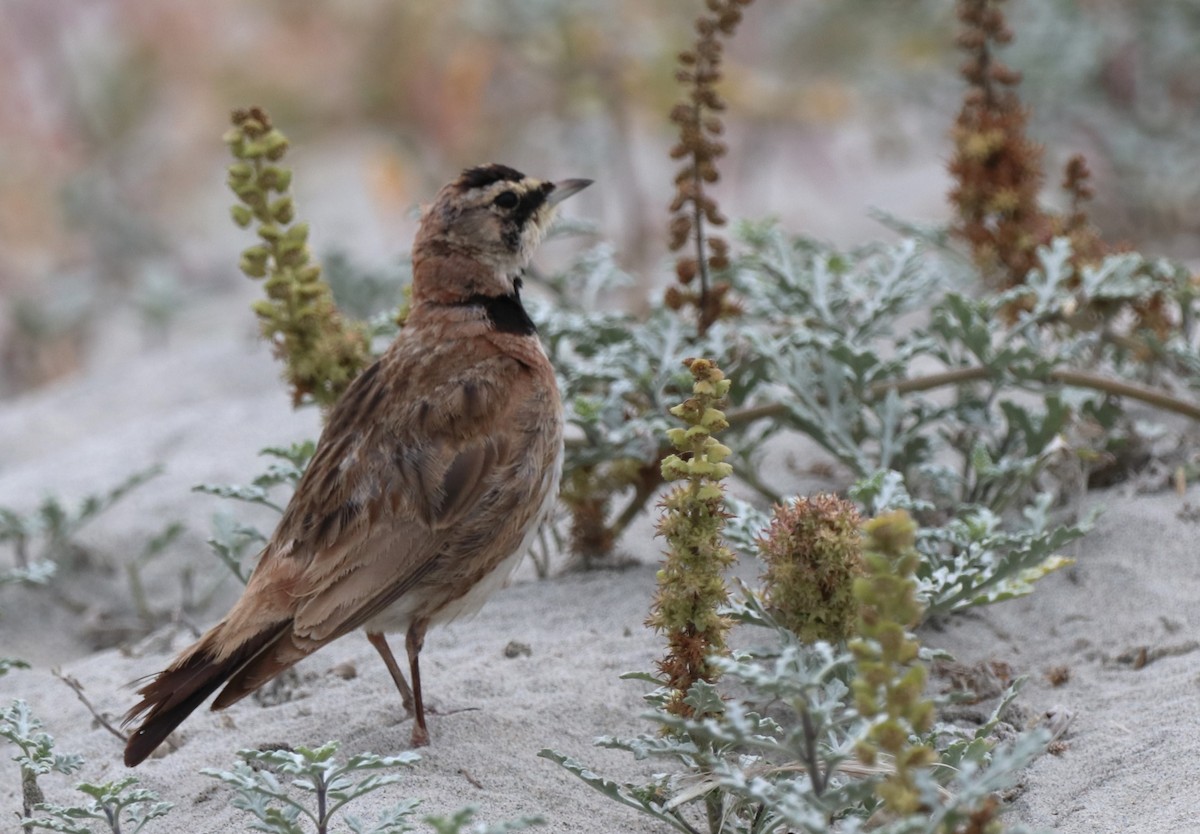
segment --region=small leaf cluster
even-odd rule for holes
[[[27,702],[17,699],[0,712],[0,737],[15,745],[18,751],[11,759],[19,765],[22,791],[22,817],[27,818],[34,809],[44,801],[44,795],[38,783],[38,777],[53,772],[71,774],[83,766],[83,758],[75,754],[59,754],[54,752],[55,740],[50,734],[43,731],[43,723],[32,712]]]
[[[87,821],[93,820],[100,821],[104,826],[103,830],[118,834],[139,834],[149,821],[165,816],[174,806],[170,803],[160,801],[156,793],[148,789],[135,787],[138,783],[137,777],[129,776],[116,781],[97,784],[82,782],[76,785],[76,789],[91,799],[83,806],[67,806],[50,803],[40,803],[35,810],[48,816],[24,820],[28,828],[40,828],[67,834],[95,834],[96,829]]]
[[[20,752],[12,758],[24,769],[41,776],[53,771],[71,775],[83,765],[83,758],[74,754],[62,755],[53,752],[55,741],[51,735],[43,731],[43,722],[34,715],[27,702],[17,699],[0,712],[0,737],[15,745]]]
[[[524,830],[544,823],[544,819],[538,815],[527,815],[514,820],[491,824],[480,822],[472,823],[478,810],[473,807],[467,807],[447,816],[427,816],[422,819],[429,826],[435,834],[507,834],[511,832]]]
[[[254,478],[249,485],[235,485],[199,484],[192,491],[266,507],[281,514],[286,501],[272,500],[271,491],[278,487],[295,488],[315,451],[315,441],[306,440],[283,447],[269,447],[260,451],[260,455],[275,459],[264,472]],[[247,584],[252,566],[247,564],[248,549],[266,542],[267,538],[263,531],[254,526],[237,522],[230,514],[222,512],[213,517],[213,531],[208,543],[217,557],[243,585]]]
[[[275,834],[306,834],[301,818],[308,820],[319,834],[328,834],[335,818],[353,834],[397,834],[416,830],[411,822],[421,801],[409,798],[383,810],[373,824],[345,811],[347,805],[364,796],[401,780],[401,774],[380,771],[411,767],[421,757],[408,750],[392,757],[362,752],[342,762],[335,757],[340,743],[331,741],[317,748],[306,748],[238,751],[241,760],[230,770],[206,769],[201,772],[231,786],[236,792],[232,805],[255,816],[254,829]],[[447,817],[427,816],[422,819],[439,834],[501,834],[524,829],[541,822],[540,817],[532,816],[494,825],[470,824],[475,814],[475,808],[465,808]]]
[[[0,657],[0,677],[4,676],[14,669],[27,669],[31,666],[26,662],[19,659]]]
[[[670,411],[688,426],[666,432],[677,453],[667,456],[662,463],[663,480],[682,482],[663,498],[658,530],[669,547],[658,577],[658,586],[647,625],[666,635],[669,650],[658,666],[672,694],[667,709],[681,715],[690,715],[694,708],[686,697],[696,681],[713,681],[717,675],[710,658],[724,651],[729,621],[718,612],[728,599],[722,572],[736,560],[720,538],[725,515],[721,481],[733,472],[726,460],[731,451],[712,436],[729,425],[718,407],[729,391],[731,383],[714,363],[706,359],[690,359],[685,362],[693,377],[693,395]]]
[[[328,408],[371,358],[365,328],[345,321],[335,305],[328,285],[321,278],[320,265],[312,261],[308,249],[308,224],[295,221],[295,208],[290,192],[292,172],[280,164],[288,148],[288,140],[272,124],[268,115],[260,108],[234,111],[232,128],[224,137],[236,162],[229,166],[228,184],[240,201],[230,210],[235,223],[244,229],[254,224],[261,242],[244,249],[238,266],[251,279],[265,278],[266,299],[254,303],[262,331],[286,365],[286,375],[296,405],[310,400]]]
[[[374,825],[342,811],[347,804],[360,797],[401,780],[400,774],[378,771],[410,766],[421,758],[408,750],[395,756],[381,756],[370,753],[358,754],[342,763],[335,758],[339,743],[329,742],[317,748],[298,747],[294,750],[242,750],[237,753],[241,759],[232,770],[203,769],[201,773],[219,780],[235,789],[232,805],[256,817],[255,828],[277,834],[305,834],[299,822],[302,816],[314,825],[318,834],[326,834],[335,815],[355,834],[392,834],[412,830],[407,821],[418,804],[418,800],[406,800],[382,812]],[[307,799],[295,798],[292,788]],[[287,778],[286,786],[275,774]]]
[[[283,506],[269,498],[269,491],[278,486],[287,486],[295,488],[315,450],[315,441],[307,440],[284,447],[270,447],[260,450],[259,455],[274,458],[276,462],[269,464],[267,470],[254,478],[249,486],[231,485],[201,484],[193,487],[193,491],[265,506],[279,513],[283,513]]]

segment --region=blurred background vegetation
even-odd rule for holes
[[[106,328],[124,327],[142,347],[168,338],[174,311],[198,298],[248,291],[235,265],[241,238],[228,221],[223,134],[231,108],[253,103],[267,107],[294,142],[295,190],[319,255],[346,250],[363,270],[393,270],[408,249],[416,204],[466,165],[497,159],[541,176],[588,176],[600,182],[572,210],[614,241],[620,262],[641,280],[618,303],[655,304],[666,281],[665,208],[673,192],[669,109],[679,95],[674,56],[689,43],[699,4],[626,0],[209,0],[205,2],[0,0],[0,396],[28,390],[83,367]],[[788,226],[845,245],[886,233],[867,216],[872,205],[916,222],[945,222],[949,130],[962,99],[952,0],[757,0],[732,43],[725,67],[729,153],[716,194],[730,217],[780,216]],[[1013,0],[1006,11],[1017,40],[1002,56],[1025,76],[1020,95],[1032,109],[1031,135],[1045,145],[1049,187],[1069,155],[1083,151],[1091,164],[1098,199],[1090,213],[1107,238],[1187,260],[1198,259],[1200,214],[1200,5],[1193,0]]]

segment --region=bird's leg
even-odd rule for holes
[[[414,701],[413,694],[404,678],[400,668],[386,640],[384,633],[380,632],[367,632],[367,638],[377,651],[384,662],[401,696],[405,712],[410,715],[414,714]]]
[[[423,643],[426,630],[429,623],[428,619],[417,619],[411,623],[406,636],[406,646],[409,659],[415,708],[415,720],[411,738],[412,747],[419,747],[429,745],[429,734],[426,727],[420,679],[418,659]]]

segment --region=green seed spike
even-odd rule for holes
[[[718,408],[724,375],[715,364],[702,358],[684,361],[693,376],[693,397],[669,410],[689,427],[669,429],[666,436],[679,453],[666,456],[661,465],[664,480],[679,483],[663,500],[658,530],[669,545],[662,569],[657,573],[659,585],[647,624],[668,637],[667,654],[657,665],[672,693],[666,709],[678,715],[693,715],[694,708],[684,701],[691,686],[699,681],[714,682],[718,675],[709,658],[726,651],[725,636],[731,623],[718,613],[729,597],[721,572],[735,561],[732,553],[720,539],[725,517],[724,493],[720,481],[732,473],[732,467],[721,460],[732,452],[710,435],[724,426],[724,416]]]
[[[336,308],[328,285],[320,279],[320,266],[311,262],[307,245],[309,225],[295,222],[296,208],[289,191],[293,173],[280,163],[290,145],[284,135],[272,126],[269,115],[258,107],[233,113],[233,128],[223,137],[236,161],[230,165],[227,182],[239,201],[231,210],[231,217],[239,227],[248,228],[257,221],[256,233],[262,242],[245,249],[238,265],[249,278],[264,278],[267,298],[253,303],[263,336],[275,347],[276,355],[284,361],[295,404],[311,401],[329,407],[371,358],[364,325],[345,321]]]
[[[880,750],[893,756],[894,769],[877,789],[878,796],[891,813],[900,816],[915,812],[922,802],[914,773],[929,766],[936,757],[930,748],[914,738],[930,729],[934,720],[933,704],[922,697],[927,671],[917,663],[919,643],[908,630],[918,621],[922,609],[916,597],[914,545],[916,525],[906,512],[896,511],[871,520],[863,527],[867,536],[865,565],[866,575],[853,583],[853,594],[861,607],[857,623],[858,637],[849,645],[859,664],[859,675],[851,684],[857,710],[872,724],[866,738],[855,748],[859,759],[866,764],[874,762]]]

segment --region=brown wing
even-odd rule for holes
[[[328,550],[305,572],[306,588],[296,590],[300,600],[294,616],[294,634],[321,644],[355,629],[387,607],[421,580],[436,564],[450,534],[456,534],[501,472],[512,465],[512,447],[503,436],[489,437],[453,450],[443,443],[415,454],[407,454],[394,466],[379,501],[388,507],[377,512],[381,519],[368,524],[369,532],[348,547]]]
[[[323,438],[244,594],[225,621],[228,636],[259,634],[268,621],[289,620],[289,626],[275,643],[237,673],[214,703],[214,709],[231,704],[317,648],[361,626],[417,584],[436,563],[450,531],[456,531],[519,452],[501,427],[519,403],[521,364],[496,354],[485,368],[473,364],[431,386],[413,386],[428,393],[423,397],[387,387],[406,376],[375,364],[356,380],[330,416]]]

